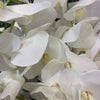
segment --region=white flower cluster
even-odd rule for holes
[[[82,0],[69,4],[67,0],[34,0],[34,3],[32,3],[27,0],[13,0],[17,2],[17,4],[8,6],[9,0],[0,0],[0,21],[11,24],[10,28],[5,29],[4,27],[0,28],[0,72],[1,70],[0,77],[0,100],[23,100],[16,98],[19,92],[22,87],[24,90],[29,92],[31,97],[37,100],[100,100],[100,41],[100,11],[99,13],[100,5],[100,0]],[[27,82],[27,80],[34,79],[37,75],[40,82]]]

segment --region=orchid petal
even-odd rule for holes
[[[42,2],[30,4],[17,5],[11,6],[7,6],[7,10],[8,9],[14,12],[24,15],[32,15],[38,12],[48,8],[51,6],[51,3],[47,1],[43,1],[45,2]]]
[[[91,70],[98,69],[98,68],[94,62],[89,58],[85,56],[79,56],[75,54],[70,52],[66,52],[67,60],[71,63],[72,69],[73,69],[80,72],[86,72]]]
[[[61,39],[64,35],[64,33],[70,29],[70,27],[64,26],[60,26],[56,31],[54,35],[56,37]]]
[[[27,79],[31,79],[35,77],[40,74],[42,69],[45,65],[44,61],[42,59],[40,62],[32,66],[30,70],[24,75]]]
[[[57,73],[63,70],[64,68],[64,63],[59,61],[60,60],[54,59],[52,60],[42,69],[41,76],[43,82],[46,81],[47,81]],[[53,69],[53,70],[52,71],[52,69]]]
[[[48,56],[50,61],[51,60],[54,58],[59,59],[63,60],[61,59],[65,59],[65,51],[63,45],[62,45],[60,40],[52,36],[50,36],[49,40],[46,51],[45,52]]]
[[[39,32],[32,37],[28,39],[25,40],[23,44],[21,49],[18,50],[18,53],[12,56],[11,61],[12,64],[24,67],[24,66],[28,66],[38,63],[43,55],[43,54],[45,51],[48,41],[49,36],[48,35],[46,32],[41,31]]]
[[[79,80],[79,74],[73,70],[67,69],[69,70],[65,69],[62,73],[60,79],[59,84],[62,91],[64,92],[65,96],[69,98],[70,100],[70,97],[74,96],[72,95],[72,91],[74,94],[73,89],[73,88],[76,89],[75,92],[77,89],[77,88]]]
[[[81,76],[80,83],[82,87],[83,92],[84,91],[88,91],[92,93],[96,100],[99,100],[100,96],[99,94],[100,88],[99,89],[100,82],[99,78],[100,72],[99,70],[93,70],[95,71],[86,72],[88,73],[83,73]]]
[[[100,49],[100,45],[99,47],[100,43],[100,37],[98,37],[95,44],[94,45],[91,49],[87,50],[87,53],[90,58],[93,59],[95,58]]]
[[[13,34],[5,33],[6,34],[1,34],[0,37],[0,52],[5,54],[14,52],[18,50],[20,46],[20,41],[19,37]]]
[[[21,84],[17,81],[14,81],[14,80],[8,84],[0,96],[1,99],[3,99],[7,97],[8,96],[10,96],[10,100],[14,100],[16,97],[18,93],[21,88]]]
[[[87,0],[82,0],[80,1],[74,6],[69,10],[68,9],[67,13],[64,14],[64,18],[67,20],[70,20],[71,21],[75,19],[75,16],[78,16],[76,14],[76,10],[80,9],[85,8],[85,7],[90,5],[94,3],[96,0],[88,0],[88,3]],[[83,9],[83,10],[84,10],[85,9]],[[84,12],[83,13],[84,15]]]
[[[39,84],[39,83],[27,83],[25,87],[27,87],[27,88],[24,89],[28,89],[28,87],[27,86],[29,85],[30,86],[31,85],[31,87],[34,87],[31,89],[32,90],[30,94],[33,98],[35,98],[35,99],[40,100],[41,99],[41,100],[48,100],[49,99],[49,100],[65,100],[65,97],[64,94],[61,91],[59,91],[59,89],[57,87],[52,87],[44,84]],[[29,87],[30,88],[30,87]]]
[[[57,6],[55,5],[60,1],[58,0],[45,0],[47,1],[51,2],[53,7]],[[44,0],[34,0],[35,4],[37,2],[46,1]]]
[[[0,13],[1,13],[0,17],[0,21],[6,21],[13,20],[17,18],[24,18],[24,16],[20,14],[18,14],[7,9],[0,9]]]
[[[40,12],[35,14],[36,15],[31,16],[34,18],[32,18],[32,22],[30,24],[26,25],[26,31],[29,31],[30,29],[34,29],[38,27],[42,26],[48,23],[52,24],[53,22],[56,18],[57,14],[54,8],[50,7],[50,8],[44,10]]]
[[[82,21],[74,26],[68,31],[65,33],[62,39],[63,41],[69,43],[70,46],[76,48],[88,48],[92,47],[96,40],[96,38],[94,34],[94,32],[92,26],[88,23],[86,22],[89,22],[91,20],[95,20],[95,18],[91,19],[89,19]],[[88,45],[87,43],[88,41]]]

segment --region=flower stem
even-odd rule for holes
[[[11,33],[15,23],[15,21],[14,19],[8,32],[9,33]]]
[[[70,8],[69,7],[69,3],[67,1],[67,7],[68,11]]]
[[[18,4],[22,4],[22,2],[20,1],[14,0],[14,2],[16,2]]]
[[[21,74],[22,77],[25,73],[26,75],[26,71],[27,72],[30,70],[31,66],[28,66],[28,68],[27,66]]]
[[[69,10],[70,9],[69,4],[67,1],[67,9]],[[71,21],[72,26],[74,23],[74,21]]]
[[[11,1],[9,0],[7,0],[6,5]]]

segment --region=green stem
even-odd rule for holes
[[[69,10],[70,9],[69,4],[67,1],[67,9]],[[74,21],[71,21],[72,26],[74,23]]]
[[[20,1],[14,0],[14,2],[16,2],[18,4],[22,4],[22,2]]]
[[[15,21],[14,19],[8,32],[9,33],[11,33],[15,23]]]
[[[17,70],[19,70],[19,66],[17,66]]]
[[[67,1],[67,7],[68,11],[70,8],[69,7],[69,3]]]
[[[71,21],[72,26],[74,23],[74,21]]]
[[[10,1],[11,0],[7,0],[6,4],[8,4]]]

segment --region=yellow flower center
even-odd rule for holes
[[[60,4],[60,3],[59,1],[56,5],[57,8]]]
[[[86,51],[87,49],[86,48],[82,48],[82,51]]]
[[[4,7],[4,5],[2,1],[0,1],[0,8],[3,9]]]
[[[84,98],[86,100],[95,100],[95,98],[94,98],[92,93],[90,92],[86,91],[81,93],[81,98]]]
[[[82,8],[78,9],[76,11],[76,18],[78,18],[84,15],[84,9]]]
[[[64,65],[65,68],[72,68],[72,64],[70,62],[66,62]]]
[[[47,65],[49,61],[50,61],[48,56],[45,52],[43,56],[42,57],[42,58]]]

